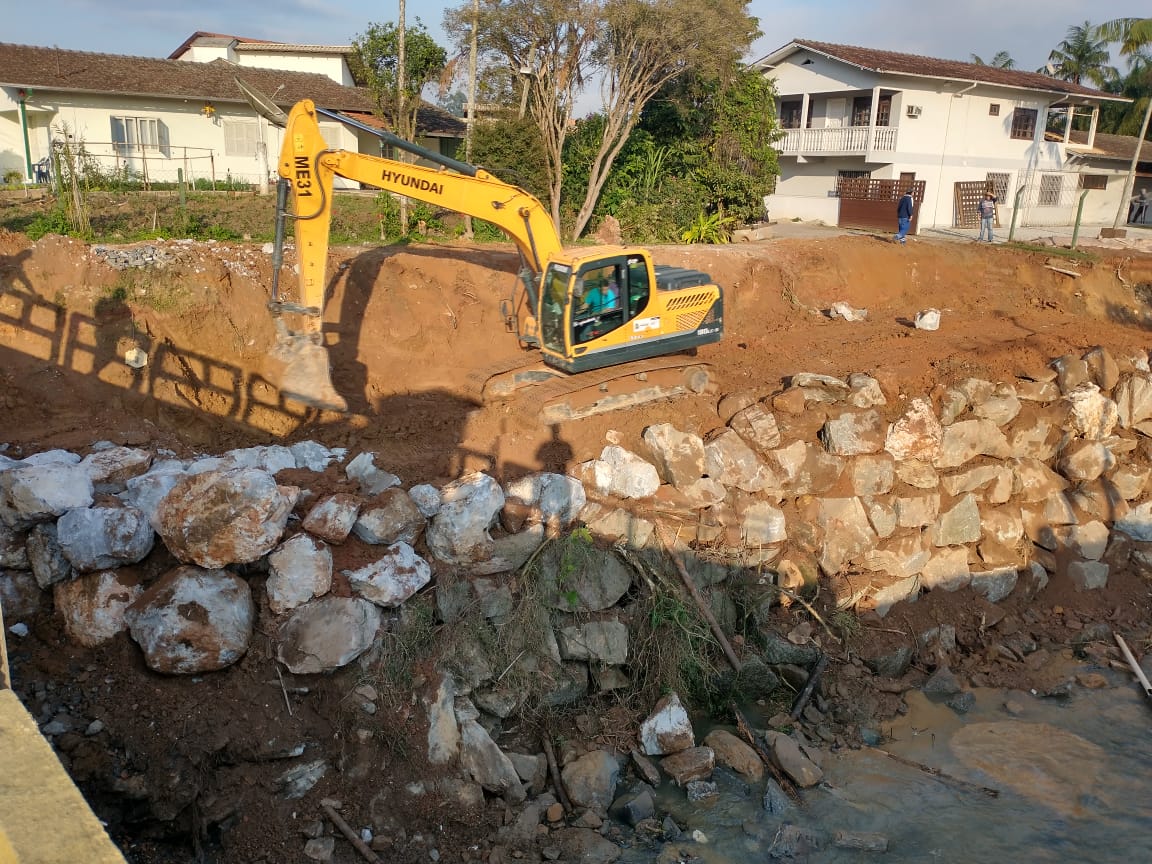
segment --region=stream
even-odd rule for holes
[[[829,754],[823,759],[824,783],[803,792],[805,806],[779,816],[766,813],[762,805],[763,783],[751,785],[720,769],[714,776],[721,794],[708,802],[689,804],[681,790],[665,785],[658,800],[686,832],[658,857],[661,864],[683,861],[730,864],[765,861],[824,862],[879,861],[924,864],[983,864],[987,862],[1128,864],[1152,861],[1152,706],[1129,676],[1105,671],[1110,687],[1098,690],[1075,688],[1070,699],[1039,698],[1029,693],[975,689],[976,705],[964,716],[916,691],[907,693],[908,713],[885,726],[883,749],[968,782],[1000,790],[997,798],[950,784],[868,748]],[[832,841],[837,831],[884,836],[889,844],[885,853],[839,848]],[[629,864],[657,861],[657,852],[632,848],[620,860]],[[706,844],[689,839],[694,829],[704,833]]]

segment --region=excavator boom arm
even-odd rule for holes
[[[279,175],[290,184],[294,204],[297,249],[300,277],[300,306],[320,310],[323,305],[334,177],[342,177],[490,222],[508,234],[535,275],[541,274],[548,259],[563,249],[550,215],[535,197],[513,185],[502,182],[479,168],[471,175],[379,157],[328,148],[322,136],[313,104],[305,99],[290,111],[279,164]],[[411,145],[413,152],[422,149]]]

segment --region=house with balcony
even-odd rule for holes
[[[901,53],[798,39],[753,63],[775,83],[781,137],[777,143],[781,173],[775,191],[765,201],[771,220],[798,219],[890,229],[895,225],[895,199],[912,187],[918,203],[914,228],[975,225],[974,203],[986,189],[998,196],[1001,221],[1009,220],[1015,204],[1025,224],[1071,225],[1083,190],[1095,195],[1094,212],[1114,211],[1123,193],[1123,178],[1093,175],[1090,163],[1069,154],[1071,131],[1083,126],[1080,149],[1093,147],[1100,106],[1106,101],[1127,99],[1040,74]],[[876,206],[845,206],[847,197]]]

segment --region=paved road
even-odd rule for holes
[[[1099,238],[1101,228],[1112,227],[1110,223],[1106,225],[1081,225],[1078,241],[1079,246],[1097,246],[1109,248],[1128,248],[1137,251],[1152,253],[1152,226],[1144,228],[1129,228],[1125,239],[1109,238]],[[866,233],[812,222],[789,222],[772,223],[771,228],[773,238],[814,238]],[[1015,241],[1030,243],[1052,240],[1059,246],[1070,246],[1073,232],[1071,227],[1018,227],[1014,234]],[[926,239],[943,240],[957,242],[971,242],[977,240],[978,229],[941,228],[923,229],[918,236]],[[996,244],[1006,242],[1009,230],[1006,226],[997,232]]]

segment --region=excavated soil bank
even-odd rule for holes
[[[509,249],[453,245],[337,250],[325,319],[336,387],[349,399],[349,415],[322,414],[282,402],[265,376],[273,331],[266,309],[270,257],[255,246],[158,241],[149,267],[117,269],[118,257],[72,240],[0,234],[0,438],[12,458],[59,446],[84,451],[98,440],[166,448],[182,456],[254,444],[316,440],[330,446],[377,452],[380,464],[409,483],[443,483],[477,468],[506,481],[536,470],[564,470],[598,455],[609,437],[635,448],[644,427],[665,421],[702,435],[724,426],[713,394],[550,427],[512,402],[484,406],[477,395],[487,373],[524,358],[501,320],[498,301],[512,285],[516,257]],[[42,723],[61,711],[103,723],[113,741],[72,731],[57,741],[63,760],[131,861],[278,861],[298,859],[322,797],[331,795],[366,821],[395,826],[396,847],[385,860],[426,861],[433,846],[445,861],[482,860],[506,814],[498,801],[471,811],[433,796],[406,797],[405,783],[436,778],[423,763],[424,732],[417,700],[393,697],[374,722],[389,744],[366,746],[356,734],[366,723],[351,692],[360,682],[353,673],[279,681],[270,634],[258,634],[244,660],[224,672],[188,679],[151,674],[126,635],[91,651],[67,643],[57,617],[46,608],[30,620],[30,635],[10,644],[16,689]],[[1103,345],[1119,357],[1147,350],[1152,257],[1102,256],[1080,262],[1008,249],[921,241],[905,249],[868,236],[719,248],[670,247],[656,250],[656,261],[704,270],[726,289],[726,339],[699,354],[716,369],[722,394],[771,395],[793,373],[870,374],[880,381],[892,407],[968,376],[998,381],[1040,371],[1051,358]],[[1147,629],[1147,582],[1125,571],[1100,592],[1078,593],[1055,586],[1038,601],[985,608],[970,592],[934,593],[864,627],[854,638],[859,655],[877,654],[934,625],[951,623],[966,659],[957,671],[981,686],[1040,687],[1048,668],[998,664],[985,634],[997,616],[1039,640],[1069,645],[1091,624]],[[832,666],[824,692],[855,724],[874,724],[900,708],[900,693],[923,682],[923,669],[878,688],[860,663]],[[284,753],[304,742],[320,742],[336,766],[303,800],[286,800],[276,790]],[[567,718],[582,739],[617,746],[634,715],[590,712]],[[833,319],[824,312],[839,300],[869,311],[865,321]],[[940,308],[941,330],[922,332],[910,324],[917,311]],[[776,611],[780,631],[787,633],[805,613],[797,605]],[[343,491],[334,472],[307,484],[315,492]],[[134,370],[122,361],[133,346],[148,353],[148,366]],[[155,556],[140,575],[151,579],[175,562]],[[337,861],[355,860],[350,847],[338,846]],[[418,663],[412,688],[426,684]]]

